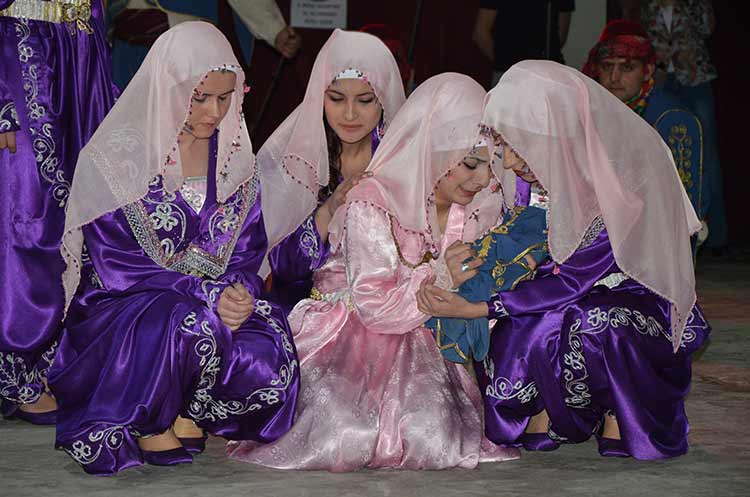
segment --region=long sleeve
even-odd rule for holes
[[[306,281],[310,279],[314,270],[318,269],[327,261],[330,250],[328,242],[323,242],[315,224],[313,213],[299,226],[297,230],[284,239],[269,252],[269,262],[272,270],[274,284],[289,284],[300,281]]]
[[[248,213],[228,264],[227,270],[220,280],[230,283],[241,282],[255,298],[261,294],[263,283],[262,279],[258,274],[261,262],[266,252],[268,244],[261,208],[261,197],[260,186],[258,186],[255,203]]]
[[[605,229],[590,246],[578,250],[563,264],[549,263],[539,269],[538,276],[533,280],[522,282],[513,290],[501,291],[492,296],[488,304],[490,320],[512,315],[545,312],[577,299],[589,291],[595,283],[610,273],[618,270]]]
[[[146,254],[134,237],[130,226],[121,210],[105,215],[83,228],[88,252],[94,267],[97,284],[109,295],[119,296],[152,290],[169,290],[205,302],[207,306],[215,310],[221,292],[232,283],[240,282],[255,296],[259,296],[262,282],[256,273],[267,245],[260,208],[259,196],[245,220],[224,276],[216,280],[207,279],[166,269],[155,262]]]
[[[18,131],[20,128],[17,113],[14,102],[5,82],[0,78],[0,133],[3,133],[11,131]]]
[[[432,275],[432,269],[428,264],[423,264],[412,270],[406,269],[400,261],[387,214],[376,207],[362,203],[354,203],[347,214],[346,231],[343,250],[347,261],[347,276],[352,296],[352,303],[361,322],[371,332],[389,334],[404,334],[422,325],[429,318],[418,310],[416,300],[416,293],[424,279]]]
[[[129,225],[122,211],[119,210],[105,215],[83,228],[84,235],[89,256],[94,267],[97,281],[110,296],[124,296],[150,290],[169,290],[204,302],[213,308],[218,300],[218,295],[225,285],[204,283],[199,277],[168,270],[155,263],[143,250],[133,236]]]
[[[256,37],[261,39],[273,46],[277,35],[286,25],[283,16],[274,0],[228,0],[229,4],[237,15],[245,25]]]
[[[291,311],[297,303],[310,295],[313,283],[313,272],[324,265],[328,259],[330,251],[330,247],[327,241],[323,243],[314,221],[314,213],[302,225],[269,251],[269,261],[271,268],[271,288],[268,297],[283,307],[287,313]]]

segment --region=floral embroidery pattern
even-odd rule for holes
[[[37,71],[39,66],[31,60],[37,55],[27,42],[30,36],[30,30],[27,18],[18,18],[15,23],[15,29],[19,39],[17,46],[19,59],[21,63],[23,84],[26,105],[30,121],[30,130],[35,158],[42,178],[52,185],[52,194],[60,208],[64,208],[68,200],[71,184],[65,177],[64,172],[60,167],[60,162],[56,155],[56,146],[52,134],[52,123],[38,123],[47,113],[45,107],[38,102],[38,96],[39,88]]]
[[[589,388],[585,381],[589,377],[583,352],[582,335],[596,335],[610,329],[616,329],[620,327],[628,327],[641,334],[653,337],[662,337],[671,343],[671,331],[663,327],[659,321],[638,311],[623,307],[613,307],[607,310],[598,307],[590,309],[587,313],[585,326],[580,318],[573,323],[568,331],[568,345],[569,351],[563,355],[563,375],[566,390],[570,395],[565,398],[566,405],[573,408],[586,408],[591,404]],[[696,324],[695,309],[688,320],[690,324],[683,335],[680,346],[684,348],[689,343],[696,339],[695,329],[704,325]]]
[[[25,359],[16,354],[8,352],[0,353],[0,397],[19,404],[33,403],[38,400],[44,390],[43,380],[47,375],[59,343],[55,342],[42,355],[39,362],[28,370]]]
[[[320,250],[317,233],[314,223],[314,215],[310,215],[303,225],[303,231],[300,237],[299,242],[300,246],[311,260],[313,265],[317,262],[320,257]],[[311,269],[315,269],[313,266]]]
[[[19,122],[17,113],[15,107],[14,103],[12,101],[5,104],[0,110],[0,132],[6,132],[20,129],[19,128]]]
[[[187,215],[178,204],[176,194],[168,192],[164,189],[161,176],[155,177],[150,184],[147,196],[140,200],[123,207],[123,211],[137,241],[146,254],[155,262],[166,269],[207,278],[216,279],[225,273],[231,255],[236,244],[243,224],[256,199],[258,179],[257,175],[247,184],[241,186],[236,193],[212,213],[208,221],[208,230],[207,237],[216,248],[210,251],[199,244],[200,240],[187,243],[186,236]]]
[[[242,400],[219,400],[213,398],[212,391],[221,363],[221,357],[216,355],[217,347],[213,329],[206,319],[199,320],[197,314],[193,311],[184,318],[181,328],[183,332],[200,337],[194,348],[202,368],[195,394],[188,407],[188,413],[196,421],[206,420],[214,421],[226,419],[230,416],[239,416],[280,402],[280,394],[284,392],[291,386],[294,379],[294,373],[298,365],[293,346],[287,330],[271,315],[272,307],[266,300],[256,300],[254,312],[265,319],[271,329],[281,337],[285,361],[280,367],[275,378],[271,380],[269,385],[255,390]]]
[[[499,376],[495,379],[495,367],[494,362],[488,355],[483,362],[485,373],[490,381],[485,391],[486,395],[493,398],[504,401],[516,399],[522,404],[528,403],[539,395],[537,387],[534,381],[524,384],[523,380],[513,381],[503,376]]]
[[[64,450],[77,462],[82,465],[91,464],[99,458],[104,447],[106,447],[110,450],[118,450],[122,445],[125,438],[125,427],[118,425],[88,433],[87,441],[81,440],[77,440],[69,447],[64,447]]]

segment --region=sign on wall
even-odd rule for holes
[[[295,27],[308,28],[325,29],[346,28],[347,14],[347,0],[292,0],[291,7],[291,26]]]

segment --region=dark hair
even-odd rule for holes
[[[327,144],[329,167],[329,183],[324,189],[328,195],[332,194],[333,192],[339,184],[340,168],[340,157],[342,150],[341,140],[329,124],[324,114],[323,119]]]
[[[340,138],[329,124],[324,112],[323,119],[326,138],[329,164],[329,184],[321,189],[319,195],[320,200],[323,200],[332,194],[338,186],[342,176],[340,158],[342,151],[342,146]],[[372,137],[372,152],[376,149],[380,142],[380,133],[383,128],[383,122],[384,110],[381,110],[381,115],[378,123],[371,133]]]

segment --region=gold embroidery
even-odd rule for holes
[[[441,327],[441,319],[436,319],[437,323],[436,332],[436,342],[438,347],[440,351],[442,351],[450,349],[454,349],[455,351],[463,360],[468,362],[470,359],[460,348],[456,342],[449,344],[443,344],[442,341],[443,333]]]
[[[697,199],[690,198],[698,212],[702,202],[703,153],[703,138],[702,125],[696,117],[680,109],[669,109],[661,114],[654,123],[654,127],[658,129],[659,124],[668,114],[678,112],[692,119],[697,127],[699,138],[698,177],[694,178],[692,173],[694,157],[692,148],[694,145],[692,137],[687,133],[688,129],[687,124],[683,123],[673,125],[669,130],[669,136],[666,141],[672,153],[675,164],[681,181],[690,196],[690,190],[697,184]]]
[[[319,291],[317,288],[313,287],[311,290],[309,298],[316,301],[323,301],[331,303],[335,303],[340,301],[344,302],[348,311],[353,312],[355,309],[350,296],[348,293],[342,292],[331,293],[325,294]]]
[[[509,262],[498,261],[493,269],[491,274],[496,283],[497,287],[502,287],[505,282],[502,277],[508,267],[516,263],[520,265],[526,272],[519,276],[511,285],[510,290],[512,290],[522,281],[528,280],[533,278],[536,269],[531,268],[525,259],[526,255],[535,250],[547,250],[547,242],[541,242],[528,247]]]
[[[52,0],[48,1],[38,0],[16,0],[13,4],[0,12],[0,16],[49,22],[58,24],[63,23],[69,24],[73,33],[75,28],[88,34],[94,33],[89,24],[91,16],[91,0]]]
[[[423,264],[429,263],[436,258],[430,251],[426,251],[421,259],[420,263],[415,264],[410,262],[404,257],[398,242],[393,221],[393,217],[389,216],[390,227],[391,231],[391,235],[395,245],[398,257],[403,264],[409,268],[414,269]]]
[[[507,221],[491,230],[481,241],[481,247],[478,253],[478,258],[486,258],[494,240],[493,239],[492,234],[501,234],[506,235],[509,233],[509,229],[515,222],[519,216],[526,208],[522,206],[516,206],[513,210],[512,216]]]

